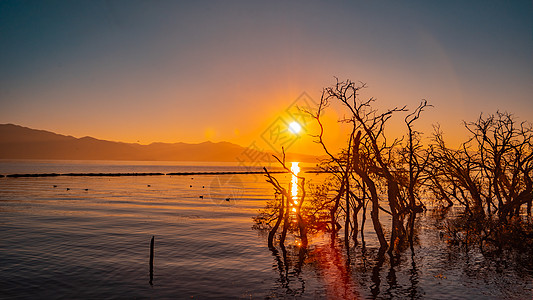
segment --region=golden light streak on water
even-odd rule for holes
[[[292,197],[294,204],[298,204],[298,179],[297,175],[298,175],[300,171],[299,162],[292,162],[291,165],[291,170],[293,173],[291,181],[291,191]]]
[[[291,171],[293,172],[291,180],[291,189],[292,201],[291,205],[298,205],[298,178],[297,176],[300,171],[299,162],[292,162],[291,165]],[[292,208],[292,212],[297,212],[297,208]]]

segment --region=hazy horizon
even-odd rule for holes
[[[238,145],[243,147],[247,147],[242,145],[241,145],[227,141],[215,141],[207,140],[195,143],[189,143],[181,141],[171,141],[167,142],[155,141],[145,144],[138,142],[127,142],[116,140],[108,140],[92,135],[79,136],[66,134],[61,132],[56,132],[43,128],[34,128],[27,126],[23,124],[5,123],[0,123],[0,126],[5,125],[11,125],[40,131],[44,131],[56,134],[74,138],[78,139],[87,138],[93,138],[98,140],[114,142],[120,143],[135,144],[146,146],[147,145],[162,143],[169,144],[174,144],[179,143],[190,144],[213,143],[230,143]]]
[[[229,142],[216,142],[206,141],[199,143],[186,143],[180,142],[168,143],[156,142],[146,145],[105,140],[90,136],[76,137],[59,133],[12,124],[0,124],[0,159],[41,159],[74,160],[104,160],[137,161],[201,161],[224,162],[238,162],[244,166],[269,165],[274,161],[272,154],[282,155],[273,151],[266,151],[253,147],[248,147]],[[291,152],[286,152],[286,158],[298,161],[317,162],[317,156]]]

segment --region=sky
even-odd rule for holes
[[[473,121],[482,113],[493,113],[499,110],[513,113],[520,120],[533,121],[533,1],[525,1],[179,1],[4,1],[0,3],[0,123],[11,123],[78,137],[89,136],[109,140],[147,144],[154,142],[180,142],[227,141],[260,149],[281,146],[267,133],[274,127],[288,123],[291,115],[287,113],[293,103],[305,99],[310,103],[319,100],[322,90],[340,80],[351,80],[367,84],[362,96],[377,98],[376,107],[382,109],[405,105],[413,110],[423,98],[434,106],[424,113],[417,127],[429,137],[433,124],[439,124],[452,145],[465,137],[462,121]],[[345,115],[340,108],[332,107],[324,116],[326,139],[333,147],[346,139],[342,127],[336,121]],[[318,150],[308,135],[317,131],[310,125],[291,146],[294,152],[313,153]],[[389,132],[401,134],[405,128],[397,121]]]

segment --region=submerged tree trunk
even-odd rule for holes
[[[350,225],[350,196],[349,181],[348,174],[346,174],[345,177],[346,184],[345,185],[345,204],[346,208],[345,217],[345,243],[348,249],[349,245]]]
[[[372,202],[372,206],[371,217],[376,234],[380,243],[380,251],[384,251],[388,248],[388,244],[385,237],[381,224],[379,220],[379,198],[376,187],[374,183],[366,171],[362,169],[359,153],[360,140],[361,136],[361,131],[358,131],[354,141],[353,162],[353,169],[356,174],[362,179],[363,183],[367,186],[370,193],[370,197]]]
[[[353,219],[352,217],[353,223],[352,238],[356,246],[357,244],[358,246],[358,234],[359,230],[358,219],[358,214],[362,207],[363,207],[363,204],[364,198],[361,202],[361,199],[356,198],[354,194],[351,193],[353,198],[356,199],[357,199],[358,203],[357,206],[354,207],[353,214]]]
[[[284,213],[285,201],[284,196],[285,195],[281,194],[281,198],[280,205],[278,213],[278,217],[274,226],[273,227],[270,231],[268,237],[268,247],[270,248],[274,248],[273,243],[274,238],[277,231],[281,222],[284,217]]]
[[[286,236],[289,226],[290,207],[289,202],[290,204],[290,198],[286,197],[285,211],[283,221],[283,229],[280,238],[280,246],[283,246],[284,248],[284,244],[286,237]]]
[[[378,237],[380,244],[380,251],[384,251],[388,248],[388,244],[385,237],[381,224],[379,220],[379,199],[375,185],[365,173],[362,177],[366,182],[370,191],[372,204],[371,217],[373,223],[374,229]]]
[[[301,212],[301,208],[305,200],[306,195],[305,188],[305,178],[301,178],[301,182],[302,181],[300,185],[302,189],[302,191],[301,189],[302,195],[299,202],[298,201],[297,214],[297,220],[299,228],[301,243],[301,245],[303,249],[307,248],[308,244],[307,233],[307,225],[306,221],[302,218]]]
[[[363,180],[362,188],[363,192],[362,205],[363,210],[362,214],[361,231],[361,240],[363,248],[364,249],[365,247],[364,230],[366,219],[367,202],[366,199],[366,185]]]

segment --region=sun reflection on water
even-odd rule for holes
[[[291,171],[293,172],[291,182],[291,191],[292,199],[294,204],[298,204],[298,177],[297,177],[300,171],[299,162],[292,162],[291,165]]]

